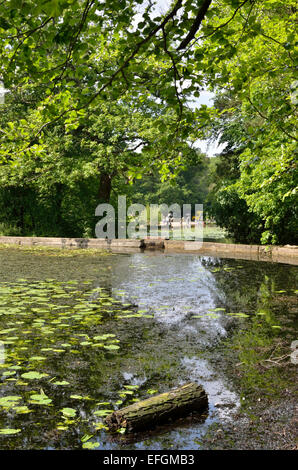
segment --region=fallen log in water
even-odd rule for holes
[[[150,428],[162,423],[170,419],[175,419],[179,417],[185,416],[192,412],[204,411],[208,405],[208,398],[202,386],[194,383],[188,383],[184,385],[165,393],[157,395],[136,403],[114,412],[105,418],[105,422],[111,431],[115,431],[121,428],[125,428],[126,432],[130,432],[142,430]]]

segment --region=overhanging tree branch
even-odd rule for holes
[[[213,0],[204,0],[202,4],[192,25],[189,32],[186,37],[180,44],[177,49],[178,50],[185,49],[189,43],[194,37],[200,26],[209,8],[212,1]]]
[[[215,33],[220,29],[226,26],[233,20],[237,13],[240,9],[245,4],[249,1],[253,1],[251,0],[244,0],[235,10],[232,16],[226,21],[213,29],[209,34],[203,35],[195,39],[192,43],[188,45],[187,50],[191,48],[195,43],[201,39],[205,39],[212,36]]]

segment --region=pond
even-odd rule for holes
[[[239,410],[249,411],[256,396],[280,397],[285,387],[290,387],[296,365],[291,363],[289,356],[291,341],[295,340],[297,285],[298,268],[291,265],[210,257],[191,254],[138,253],[126,254],[77,250],[54,250],[5,248],[0,250],[0,449],[204,449],[204,438],[215,425],[233,421]],[[203,416],[194,416],[163,426],[156,430],[131,436],[109,433],[105,428],[103,420],[111,411],[192,380],[203,385],[209,397],[209,408]],[[287,365],[276,368],[273,363]]]

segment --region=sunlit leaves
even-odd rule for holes
[[[84,444],[83,442],[82,448],[85,449],[90,449],[88,450],[94,449],[99,447],[101,445],[97,442],[85,442]]]
[[[30,371],[32,372],[27,372],[22,374],[21,377],[25,379],[34,380],[38,380],[40,379],[48,376],[48,374],[42,373],[35,371]]]
[[[39,405],[48,405],[52,403],[52,399],[49,398],[46,394],[42,393],[43,394],[32,394],[30,397],[29,403]]]
[[[9,408],[14,407],[22,398],[22,397],[12,395],[14,396],[5,396],[0,398],[0,407]]]
[[[104,348],[108,350],[118,350],[120,347],[116,345],[110,344],[112,345],[104,345]]]
[[[295,176],[295,155],[297,144],[297,120],[295,104],[292,99],[295,81],[294,51],[295,9],[294,2],[268,1],[260,2],[256,9],[247,4],[239,15],[225,28],[221,28],[199,45],[197,53],[203,53],[203,67],[211,85],[216,92],[216,104],[221,114],[214,119],[212,132],[227,146],[218,165],[217,187],[212,210],[219,224],[228,228],[237,241],[247,241],[266,244],[296,244],[297,229],[295,223],[297,216],[294,209],[297,180]],[[227,42],[232,43],[236,53],[230,54],[232,48]],[[227,17],[232,14],[232,9],[226,8]],[[226,41],[225,50],[221,52],[221,47]],[[245,225],[250,227],[249,234],[245,229]],[[227,163],[225,172],[222,168]],[[204,54],[207,46],[208,54]]]
[[[62,415],[67,418],[71,418],[75,417],[77,412],[76,411],[76,410],[72,408],[68,408],[66,407],[61,410]]]
[[[96,417],[97,416],[101,417],[106,416],[112,413],[115,410],[107,409],[101,409],[103,410],[98,410],[93,413]]]
[[[2,428],[1,430],[0,428],[0,435],[12,435],[17,434],[22,431],[21,430],[21,429]]]

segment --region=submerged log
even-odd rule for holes
[[[136,403],[114,412],[105,418],[105,422],[111,431],[115,431],[121,428],[125,428],[126,432],[131,432],[138,431],[154,427],[155,425],[164,423],[168,420],[185,416],[193,412],[201,412],[207,409],[208,403],[208,398],[202,386],[194,383],[188,383],[168,392],[157,395]]]

